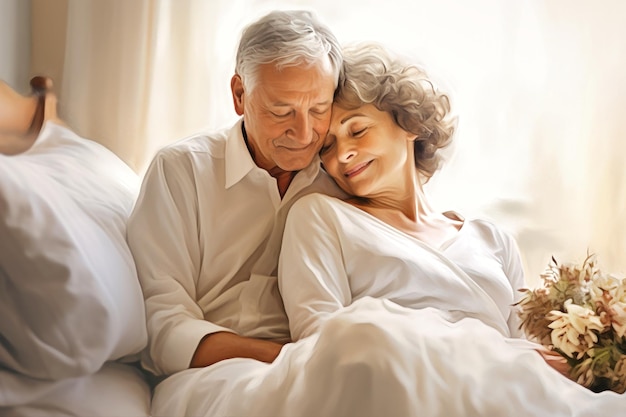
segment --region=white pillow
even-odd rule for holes
[[[12,156],[0,155],[0,298],[0,366],[34,378],[55,379],[90,374],[96,371],[108,360],[116,360],[139,352],[147,343],[144,306],[134,263],[125,238],[126,222],[138,193],[139,178],[127,165],[105,147],[77,135],[69,129],[48,121],[32,148],[21,154]]]

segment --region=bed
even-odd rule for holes
[[[33,93],[25,98],[0,82],[0,347],[0,416],[352,416],[534,416],[591,417],[599,415],[625,415],[626,397],[612,392],[593,393],[550,369],[527,341],[506,338],[483,322],[471,318],[451,320],[436,309],[409,310],[387,300],[363,298],[328,318],[317,333],[285,346],[273,364],[240,358],[226,360],[206,368],[185,370],[161,381],[152,392],[146,377],[135,364],[146,342],[144,305],[134,266],[125,238],[125,224],[139,190],[139,177],[108,149],[76,134],[56,115],[56,101],[49,78],[32,79]]]
[[[19,94],[4,82],[0,82],[0,416],[150,416],[151,389],[144,375],[136,365],[137,357],[147,341],[143,301],[132,258],[125,240],[125,224],[138,192],[140,179],[126,164],[106,148],[89,139],[80,137],[58,117],[52,81],[44,76],[31,79],[32,94],[26,96]]]

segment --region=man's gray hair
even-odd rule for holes
[[[242,34],[237,53],[235,72],[241,76],[245,87],[251,91],[255,85],[259,65],[274,63],[278,69],[305,64],[314,65],[328,57],[335,73],[335,80],[339,75],[342,64],[341,46],[329,28],[321,22],[312,12],[303,10],[273,11],[246,27]]]

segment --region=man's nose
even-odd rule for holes
[[[299,143],[303,145],[307,145],[311,143],[313,139],[313,134],[312,125],[308,114],[299,113],[296,114],[292,123],[288,131],[289,136],[293,139]]]

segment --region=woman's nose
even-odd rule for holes
[[[338,141],[337,143],[338,151],[338,155],[337,153],[338,158],[341,163],[346,163],[350,161],[357,153],[355,147],[351,145],[348,141]]]

